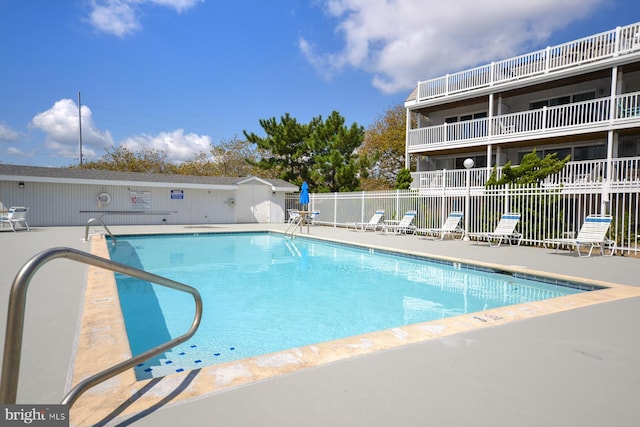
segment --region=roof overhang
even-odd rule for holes
[[[271,187],[272,191],[281,192],[294,192],[299,191],[299,187],[292,185],[275,185],[268,181],[259,177],[253,176],[249,176],[237,182],[238,185],[241,185],[251,183],[253,180],[261,184],[266,185]]]
[[[65,184],[94,185],[106,185],[136,187],[163,187],[203,189],[212,190],[236,190],[239,186],[235,184],[209,184],[189,183],[167,182],[144,181],[122,180],[83,179],[74,178],[52,177],[13,175],[0,175],[0,180],[5,181],[28,182],[54,183]]]

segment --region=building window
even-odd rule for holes
[[[435,166],[436,170],[438,170],[445,169],[450,170],[454,168],[454,159],[448,158],[438,158],[440,159],[435,159]]]
[[[451,158],[440,158],[434,159],[435,170],[440,170],[445,169],[449,170],[458,169],[465,169],[463,164],[466,159],[470,158],[474,160],[474,168],[482,168],[487,167],[487,155],[464,155],[466,156]],[[495,165],[496,156],[492,154],[492,165]]]
[[[479,155],[477,156],[470,156],[458,157],[455,159],[455,163],[456,169],[465,169],[464,165],[464,161],[468,158],[473,159],[474,163],[474,168],[483,168],[487,166],[487,155]]]
[[[621,138],[619,142],[618,155],[620,157],[633,157],[640,156],[640,139],[630,138]]]
[[[552,150],[545,150],[544,155],[545,157],[547,154],[551,154],[555,152],[556,154],[557,159],[561,160],[568,156],[570,157],[570,160],[575,160],[572,155],[572,149],[570,148],[560,148],[562,149]]]
[[[531,101],[529,109],[532,110],[539,109],[545,107],[562,105],[594,99],[595,99],[595,91],[586,92],[570,95],[568,95],[532,102]]]
[[[550,99],[549,102],[549,106],[553,106],[564,105],[571,103],[571,96],[562,96],[564,97],[559,97]]]
[[[583,160],[587,160],[602,159],[606,158],[606,145],[602,144],[602,145],[585,146],[579,147],[574,147],[574,151],[573,153],[572,160],[578,161]]]
[[[488,112],[484,111],[480,112],[471,114],[467,114],[459,116],[451,116],[444,119],[445,123],[452,123],[468,121],[476,119],[479,119],[488,117]]]
[[[606,158],[606,147],[603,143],[599,145],[593,145],[573,147],[541,149],[536,149],[536,153],[539,158],[543,158],[547,155],[556,153],[557,159],[562,160],[568,155],[572,157],[569,159],[573,161],[602,159]],[[518,153],[518,162],[521,163],[524,156],[532,152],[533,151],[527,151]]]

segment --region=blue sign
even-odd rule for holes
[[[184,190],[170,190],[170,198],[173,200],[183,200],[184,198]]]

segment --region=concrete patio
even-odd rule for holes
[[[444,337],[327,364],[178,403],[169,396],[143,414],[125,415],[119,405],[104,401],[104,406],[113,408],[101,425],[172,426],[299,426],[462,426],[466,425],[521,426],[599,426],[603,425],[632,426],[640,424],[640,414],[635,405],[640,387],[640,370],[636,368],[640,355],[640,331],[637,327],[640,297],[632,297]],[[58,403],[68,389],[88,268],[68,260],[55,260],[42,267],[35,275],[29,290],[17,403]],[[502,246],[495,248],[458,241],[434,241],[421,238],[316,226],[309,229],[313,236],[373,246],[543,271],[640,287],[640,259],[622,256],[581,258],[562,250],[558,253],[540,248]],[[84,227],[35,228],[28,232],[0,232],[3,254],[0,258],[0,318],[5,319],[10,285],[19,268],[38,251],[60,246],[90,251],[89,243],[83,241]],[[212,225],[208,226],[158,226],[112,227],[114,233],[155,233],[277,229],[283,231],[286,225]],[[4,322],[0,334],[4,338]]]

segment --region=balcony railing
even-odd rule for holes
[[[408,137],[408,147],[410,152],[416,152],[429,147],[441,147],[449,144],[464,143],[479,141],[517,139],[529,134],[539,136],[550,135],[559,135],[563,132],[570,133],[580,129],[586,129],[603,125],[610,121],[611,113],[611,98],[598,98],[598,99],[539,109],[502,115],[493,117],[432,126],[409,130]],[[626,120],[633,119],[640,120],[640,92],[615,96],[614,120]]]
[[[635,51],[640,50],[640,23],[630,25],[544,49],[471,69],[418,83],[417,102],[504,83],[551,72],[556,70],[579,66],[589,62],[598,61]]]
[[[562,170],[558,173],[547,177],[542,184],[551,187],[573,187],[596,189],[601,188],[605,184],[612,188],[631,187],[640,189],[640,157],[612,159],[609,173],[610,177],[607,181],[607,159],[568,162]],[[413,181],[412,187],[425,191],[452,191],[466,189],[466,170],[438,170],[412,173]],[[483,188],[491,172],[485,168],[470,169],[469,184],[473,188]],[[496,173],[501,174],[502,168],[498,167]]]

